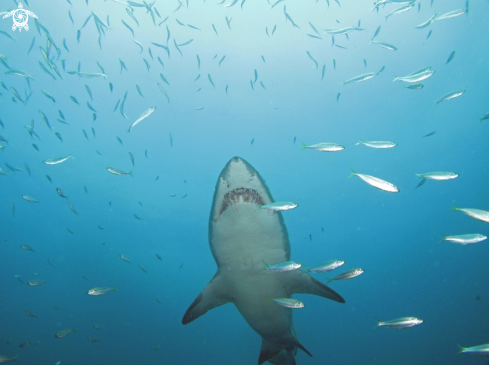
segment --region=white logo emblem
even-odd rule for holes
[[[9,12],[5,15],[4,14],[3,18],[7,18],[8,17],[13,16],[13,23],[12,30],[15,31],[18,27],[20,33],[23,27],[27,31],[29,30],[28,21],[29,14],[30,15],[35,18],[39,18],[32,12],[24,9],[21,3],[19,3],[18,7],[19,8]]]

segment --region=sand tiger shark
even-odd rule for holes
[[[296,338],[293,324],[292,309],[280,306],[269,298],[289,298],[296,293],[315,294],[342,303],[346,302],[341,296],[327,286],[299,270],[277,272],[267,269],[267,264],[271,265],[290,260],[291,250],[287,230],[281,213],[256,209],[263,205],[268,204],[274,201],[268,188],[258,172],[242,158],[234,157],[226,165],[220,175],[215,190],[209,223],[209,242],[212,253],[217,264],[217,272],[209,283],[189,307],[182,320],[184,326],[214,308],[229,303],[233,303],[246,321],[262,338],[262,345],[258,365],[268,361],[276,365],[294,365],[297,347],[312,356]]]

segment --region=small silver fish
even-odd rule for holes
[[[269,265],[269,264],[265,262],[266,266],[267,266],[265,270],[269,270],[279,272],[284,272],[299,269],[302,265],[302,264],[294,262],[295,261],[286,261],[284,262],[278,263],[273,265]]]
[[[451,172],[428,172],[430,173],[418,174],[415,175],[421,178],[434,180],[443,181],[457,178],[459,176],[457,173]]]
[[[35,203],[39,203],[39,201],[27,195],[23,195],[22,197],[27,201],[30,202]]]
[[[392,148],[396,146],[397,144],[393,142],[387,141],[364,141],[360,140],[356,145],[362,144],[367,146],[370,147],[380,149]]]
[[[70,158],[74,158],[70,155],[68,156],[59,158],[43,160],[45,161],[42,162],[48,165],[54,165],[59,164],[69,159]]]
[[[27,282],[27,285],[32,286],[40,286],[46,283],[46,281],[38,280],[31,280]]]
[[[306,268],[305,272],[310,272],[317,273],[328,272],[333,270],[341,266],[346,262],[342,260],[331,260],[326,262],[325,262],[310,268]]]
[[[102,295],[107,293],[111,291],[117,291],[116,287],[96,287],[89,290],[88,290],[86,294],[93,296]]]
[[[410,3],[405,5],[398,8],[394,10],[386,16],[385,15],[386,21],[387,21],[390,16],[404,12],[410,10],[415,5],[415,1],[413,1]]]
[[[5,72],[4,73],[4,74],[9,75],[15,75],[27,78],[34,80],[34,79],[31,75],[24,71],[19,69],[14,69],[12,68]]]
[[[57,338],[61,338],[66,337],[69,333],[74,332],[76,333],[76,329],[75,327],[71,329],[67,329],[59,331],[55,336]]]
[[[460,96],[465,93],[465,90],[461,90],[457,91],[451,92],[443,96],[443,97],[434,103],[438,104],[442,102],[456,98]]]
[[[79,215],[79,213],[77,213],[76,208],[75,210],[74,206],[70,203],[68,204],[71,210],[77,215]]]
[[[376,328],[383,327],[393,328],[398,329],[402,329],[411,327],[419,325],[423,323],[423,321],[424,320],[413,317],[404,317],[400,318],[387,321],[380,321],[377,319],[378,324]]]
[[[442,236],[443,238],[440,242],[448,241],[456,243],[463,245],[467,245],[477,243],[483,241],[487,239],[487,236],[480,234],[466,234],[464,235]]]
[[[329,28],[324,30],[327,34],[334,35],[341,35],[346,34],[354,30],[358,30],[360,31],[364,30],[364,29],[354,26],[353,27],[349,27],[340,29],[336,28]]]
[[[342,86],[347,85],[345,84],[360,82],[368,80],[374,77],[379,73],[377,72],[371,72],[369,73],[363,74],[350,79],[346,81],[343,81]]]
[[[415,83],[426,79],[432,76],[432,75],[436,72],[430,69],[432,68],[426,68],[409,75],[400,77],[396,77],[393,81],[402,81],[410,83]]]
[[[262,209],[274,211],[283,211],[292,209],[297,208],[298,204],[291,202],[274,202],[269,204],[258,206],[260,207],[255,210],[262,210]]]
[[[344,146],[334,143],[328,143],[328,142],[311,145],[307,146],[303,141],[302,143],[302,147],[298,150],[301,151],[305,149],[310,149],[318,151],[327,152],[333,152],[340,151],[344,149]]]
[[[119,255],[122,260],[128,263],[132,263],[127,259],[128,258],[123,255],[121,254]]]
[[[393,184],[375,177],[369,175],[361,174],[357,174],[352,168],[351,170],[351,174],[347,177],[349,178],[353,176],[357,176],[370,185],[379,189],[382,190],[389,192],[399,192],[399,189],[394,185]]]
[[[304,303],[298,300],[291,298],[274,298],[276,299],[270,298],[271,301],[273,301],[279,305],[283,306],[284,307],[295,309],[299,308],[303,308],[305,306]]]
[[[334,280],[345,280],[353,278],[358,276],[364,273],[364,270],[360,268],[355,268],[357,269],[352,269],[348,271],[342,273],[334,277],[335,278],[328,279],[327,283],[328,283]]]
[[[397,51],[397,47],[394,46],[390,44],[384,42],[376,41],[372,41],[369,43],[378,45],[388,50],[395,51]]]
[[[107,170],[113,174],[118,175],[129,175],[133,176],[132,171],[128,172],[118,169],[110,167],[107,167]]]
[[[422,29],[428,26],[434,21],[437,14],[434,15],[426,21],[419,25],[415,26],[415,28],[420,29]]]
[[[465,14],[467,11],[467,9],[458,9],[439,16],[437,16],[432,20],[435,21],[452,18]]]
[[[128,132],[130,132],[136,125],[142,121],[147,118],[155,111],[156,107],[151,107],[145,111],[139,116],[135,122],[134,121],[130,127],[129,126]]]
[[[464,348],[460,346],[460,353],[465,353],[474,354],[480,356],[489,356],[489,344],[483,344],[485,345],[481,345],[465,348]]]
[[[489,223],[489,212],[487,211],[477,209],[469,208],[459,208],[452,204],[453,208],[449,210],[454,211],[460,211],[465,214],[475,219],[483,221]]]

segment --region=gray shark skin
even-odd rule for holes
[[[265,262],[271,265],[290,260],[291,249],[287,230],[281,213],[257,209],[259,205],[269,204],[274,201],[264,181],[255,169],[243,159],[234,156],[226,165],[220,175],[216,187],[209,222],[209,241],[211,250],[218,267],[215,276],[189,307],[182,320],[183,325],[191,322],[211,309],[227,303],[233,303],[247,322],[263,339],[258,365],[268,361],[276,365],[294,365],[297,347],[312,356],[299,342],[295,335],[292,316],[292,309],[283,307],[269,299],[290,297],[295,293],[315,294],[342,303],[346,302],[342,297],[325,285],[299,270],[280,272],[268,271]]]

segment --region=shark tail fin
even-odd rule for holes
[[[258,363],[260,365],[271,359],[279,354],[282,350],[291,351],[295,348],[299,348],[312,357],[309,351],[294,337],[292,333],[277,340],[273,341],[264,338],[263,341]]]

